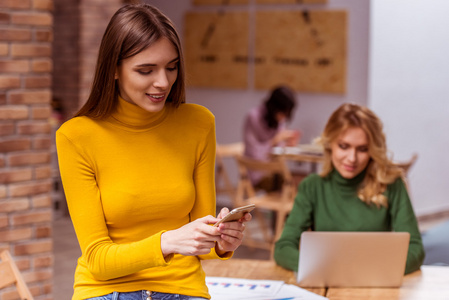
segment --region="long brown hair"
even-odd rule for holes
[[[382,194],[385,190],[388,184],[392,183],[399,177],[403,177],[403,171],[392,162],[388,157],[387,152],[386,139],[383,130],[383,125],[380,119],[368,108],[354,104],[345,103],[338,108],[330,117],[321,136],[321,142],[324,148],[324,161],[321,176],[325,178],[334,168],[331,158],[331,144],[346,130],[351,127],[361,128],[366,133],[368,140],[368,151],[371,159],[368,164],[366,174],[364,179],[358,190],[358,197],[368,204],[373,203],[378,206],[388,206],[388,199]]]
[[[178,72],[177,78],[167,98],[167,103],[176,107],[185,102],[185,78],[184,61],[179,37],[173,24],[168,17],[163,14],[159,9],[147,4],[129,4],[122,7],[114,14],[109,23],[103,36],[99,51],[95,73],[91,91],[88,100],[75,116],[87,116],[93,118],[101,118],[109,116],[115,109],[118,101],[118,88],[115,79],[116,68],[120,65],[121,61],[137,54],[150,46],[161,38],[164,37],[172,42],[179,55]]]

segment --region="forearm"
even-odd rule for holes
[[[279,240],[275,246],[274,258],[277,264],[289,270],[298,271],[299,253],[298,248],[291,243],[287,241]]]

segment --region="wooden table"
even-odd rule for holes
[[[325,296],[331,300],[360,300],[364,299],[375,300],[449,300],[449,267],[431,266],[422,266],[421,270],[405,276],[401,288],[395,288],[306,288],[306,289],[319,295]],[[203,261],[202,264],[207,276],[228,277],[250,279],[281,280],[288,284],[292,284],[297,285],[294,273],[276,265],[274,261],[266,260],[262,260],[240,259],[232,258],[226,261],[214,260]]]
[[[354,299],[359,300],[363,299],[378,300],[445,300],[449,299],[449,267],[437,266],[422,266],[420,271],[409,274],[404,277],[403,283],[400,288],[329,288],[325,296],[332,300]]]

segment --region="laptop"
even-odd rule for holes
[[[404,275],[410,235],[408,232],[326,232],[308,231],[301,234],[299,262],[297,280],[300,287],[398,287],[402,284],[402,280]]]

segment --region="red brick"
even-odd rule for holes
[[[48,119],[51,115],[52,111],[50,106],[48,105],[44,106],[34,106],[31,108],[32,112],[32,119]]]
[[[31,202],[32,200],[32,206],[35,208],[47,208],[52,207],[52,198],[48,194],[46,195],[41,195],[33,196]]]
[[[10,22],[10,14],[8,13],[0,12],[0,24],[9,24]]]
[[[51,183],[49,182],[34,182],[32,183],[17,183],[13,185],[10,185],[10,193],[12,197],[17,197],[47,193],[51,191]]]
[[[51,26],[53,23],[53,18],[51,14],[46,12],[22,12],[18,13],[13,13],[11,16],[11,24],[16,25],[22,25],[43,26]]]
[[[0,186],[0,199],[5,198],[6,196],[6,187],[4,186]]]
[[[35,268],[44,268],[51,267],[53,264],[53,256],[49,254],[46,255],[33,258],[33,264]]]
[[[27,9],[31,8],[31,1],[29,0],[0,0],[0,8],[15,9]]]
[[[30,30],[24,29],[0,29],[0,41],[29,41],[32,39],[32,35]]]
[[[0,167],[4,167],[5,165],[5,160],[4,155],[0,155]]]
[[[12,44],[11,47],[11,53],[13,57],[50,57],[52,52],[51,50],[51,46],[50,44],[46,45],[32,44]]]
[[[29,283],[43,281],[47,280],[52,279],[53,274],[51,269],[44,269],[46,270],[42,270],[24,273],[23,276],[25,282]]]
[[[20,77],[18,76],[1,76],[0,74],[0,89],[8,89],[19,88],[20,86]]]
[[[4,169],[0,170],[0,183],[10,183],[23,181],[27,181],[32,179],[32,169],[30,168],[27,168],[23,169]],[[0,202],[0,207],[1,207],[1,203]],[[1,208],[0,209],[1,212]]]
[[[29,153],[11,154],[9,157],[9,162],[10,166],[14,166],[31,165],[39,164],[50,163],[51,159],[50,154],[49,152],[32,152],[34,153]]]
[[[37,10],[42,10],[53,11],[54,9],[54,1],[52,0],[33,0],[33,8],[35,8]]]
[[[36,167],[35,170],[35,178],[38,179],[44,179],[51,178],[52,172],[52,170],[51,166],[45,166],[41,167]]]
[[[25,121],[18,123],[18,133],[22,135],[28,135],[41,134],[50,133],[51,131],[51,127],[48,121]]]
[[[52,71],[53,67],[53,63],[51,59],[40,59],[38,60],[34,60],[32,63],[32,70],[33,72],[42,73],[48,73]]]
[[[48,152],[32,152],[34,153],[29,153],[11,154],[8,159],[9,159],[9,165],[15,167],[15,166],[30,165],[34,165],[39,164],[50,163],[50,153]]]
[[[9,44],[5,43],[0,43],[0,56],[7,56],[9,53]]]
[[[0,106],[0,120],[14,120],[27,119],[29,116],[29,110],[27,106],[23,105],[6,105],[4,106]]]
[[[11,152],[18,151],[29,150],[31,146],[31,142],[29,138],[12,138],[8,139],[4,139],[0,140],[0,153]]]
[[[51,14],[46,12],[30,12],[32,13],[25,12],[21,12],[19,13],[13,13],[11,17],[11,23],[15,25],[24,25],[45,26],[51,26],[53,22],[53,19]]]
[[[25,85],[24,87],[27,88],[51,88],[51,76],[35,76],[31,77],[26,77],[24,81]]]
[[[6,95],[5,93],[1,93],[0,91],[0,105],[5,105],[6,103]]]
[[[44,211],[32,212],[13,215],[12,217],[12,221],[13,225],[22,225],[39,223],[44,222],[51,222],[52,220],[52,211],[50,210],[46,210]]]
[[[36,229],[36,238],[48,238],[52,236],[52,227],[50,226],[41,226]]]
[[[31,239],[32,235],[32,229],[30,228],[22,228],[18,229],[9,229],[0,231],[0,242],[3,243],[7,243],[19,241],[27,240]]]
[[[4,123],[0,124],[0,136],[4,136],[13,134],[14,132],[15,127],[13,123]]]
[[[0,60],[0,70],[2,70],[2,73],[26,73],[30,71],[30,65],[28,60]]]
[[[30,260],[31,259],[24,258],[20,259],[16,258],[14,259],[17,265],[18,269],[22,271],[25,270],[29,270],[31,265]]]
[[[35,137],[32,143],[32,148],[38,150],[46,150],[50,149],[51,145],[52,145],[52,141],[50,137]]]
[[[53,40],[53,31],[51,30],[36,30],[35,37],[36,35],[36,40],[40,42],[52,42]]]
[[[18,199],[5,201],[0,202],[0,213],[7,213],[26,210],[30,208],[30,204],[27,198],[18,198]]]
[[[42,241],[38,240],[40,241],[36,241],[25,244],[17,245],[14,246],[14,255],[20,256],[22,255],[26,255],[40,253],[51,252],[52,250],[52,241],[48,240]]]
[[[9,225],[8,218],[6,215],[0,215],[0,228],[3,228],[8,226]]]
[[[49,104],[51,100],[51,91],[49,90],[44,90],[40,91],[23,91],[11,92],[10,95],[10,102],[13,104]]]
[[[53,284],[49,283],[51,284],[43,284],[41,285],[42,291],[42,293],[48,295],[48,294],[52,294],[53,292]],[[47,297],[47,298],[41,300],[55,300],[54,298],[50,298]]]

